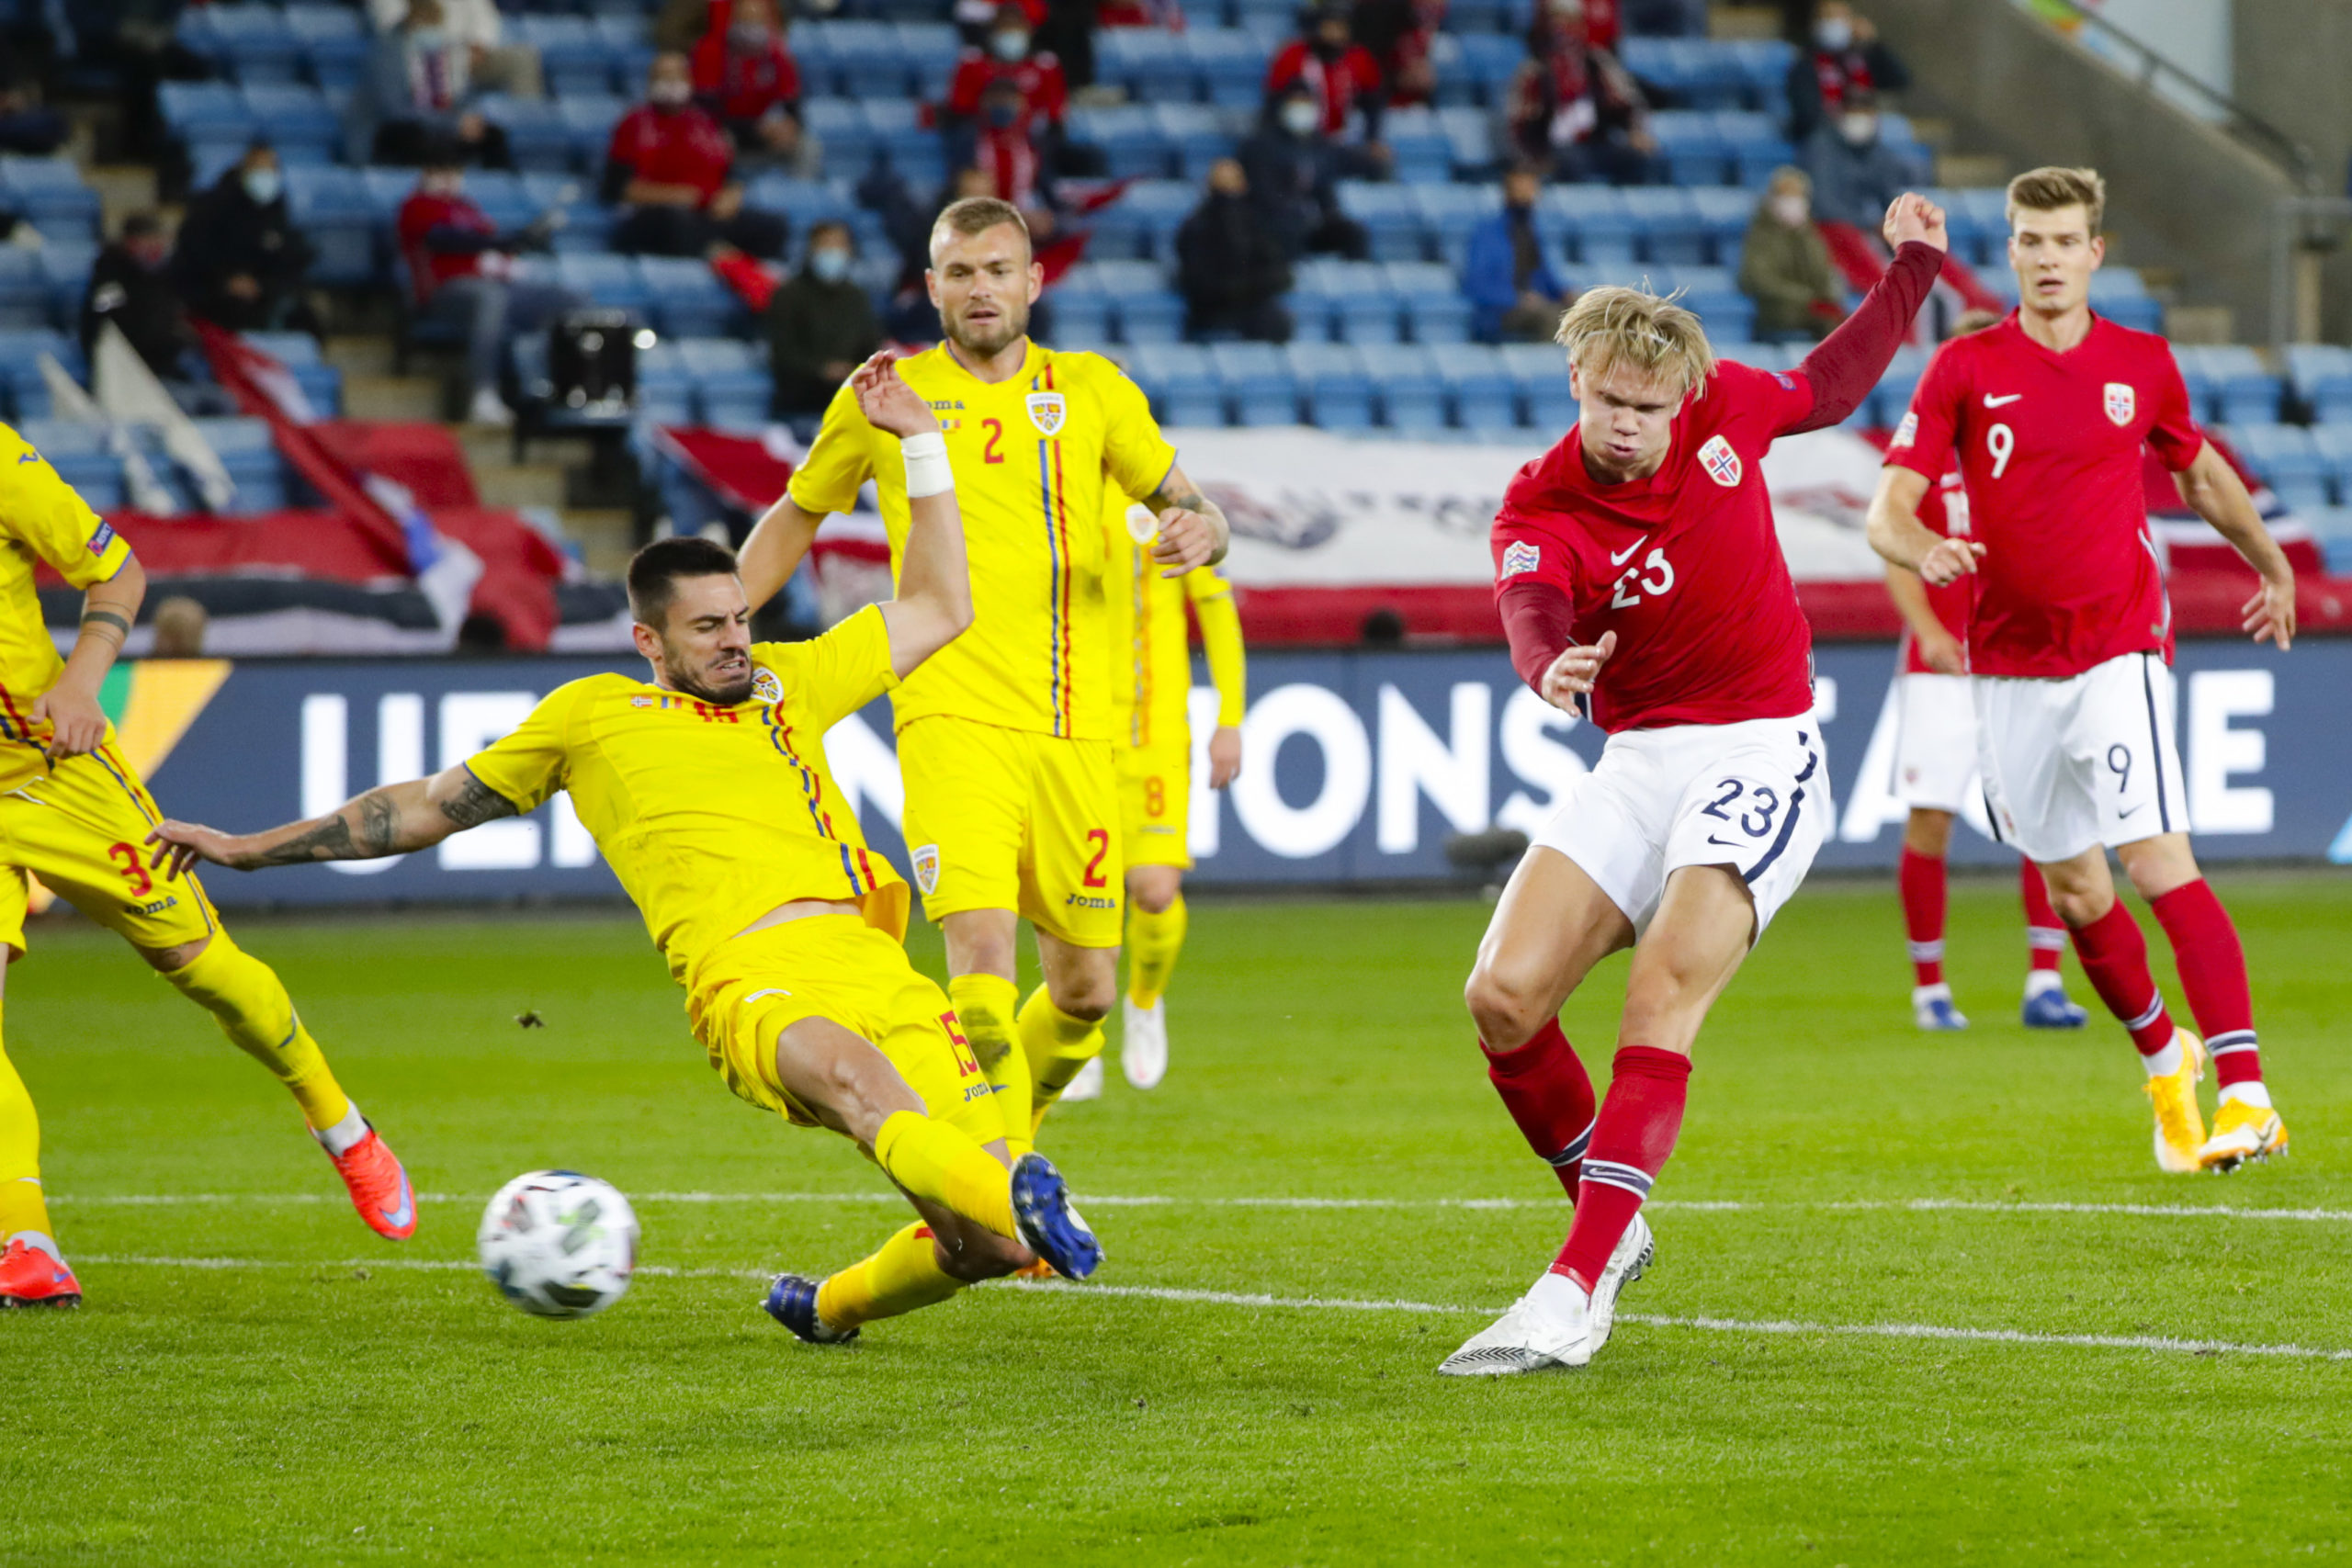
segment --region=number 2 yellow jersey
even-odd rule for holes
[[[831,725],[895,684],[887,628],[879,609],[868,606],[811,642],[753,645],[754,683],[752,700],[731,706],[708,703],[616,672],[585,677],[550,693],[514,731],[465,763],[481,783],[526,812],[562,789],[639,909],[678,980],[692,987],[694,970],[712,951],[781,904],[808,898],[856,900],[870,925],[902,938],[909,908],[908,889],[885,857],[868,851],[853,811],[832,784],[822,740]]]
[[[113,578],[131,557],[130,548],[16,431],[0,424],[0,789],[14,788],[49,771],[40,745],[49,736],[45,723],[37,732],[28,716],[33,703],[55,683],[63,663],[44,621],[35,584],[36,565],[44,561],[72,586],[85,590]]]
[[[964,525],[975,612],[975,625],[911,674],[893,697],[896,725],[943,714],[1061,738],[1108,740],[1113,728],[1105,593],[1105,494],[1150,494],[1159,489],[1176,461],[1140,390],[1110,361],[1090,353],[1057,353],[1032,343],[1020,373],[999,383],[983,382],[967,371],[944,344],[898,362],[900,377],[936,412],[947,445]],[[813,515],[851,510],[862,482],[874,479],[897,570],[908,529],[908,507],[899,439],[870,425],[846,385],[829,406],[819,435],[787,487],[792,502]]]
[[[1125,749],[1187,744],[1192,670],[1186,619],[1187,603],[1199,621],[1212,681],[1219,693],[1219,725],[1239,725],[1246,703],[1243,642],[1230,586],[1213,567],[1202,567],[1175,579],[1165,577],[1148,547],[1135,544],[1125,528],[1126,496],[1112,494],[1105,520],[1110,558],[1110,618],[1114,742]]]

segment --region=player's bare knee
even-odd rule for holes
[[[1933,858],[1942,858],[1948,852],[1951,830],[1951,813],[1923,807],[1912,809],[1906,823],[1904,843],[1905,848],[1914,853]]]
[[[2167,834],[2123,846],[2117,852],[2128,878],[2142,898],[2152,901],[2200,878],[2200,874],[2186,834]]]
[[[934,1258],[943,1272],[965,1283],[974,1283],[1007,1277],[1032,1263],[1034,1256],[1019,1243],[972,1224],[933,1229]]]
[[[1543,999],[1527,977],[1509,978],[1482,955],[1464,986],[1464,1001],[1484,1043],[1494,1050],[1514,1049],[1532,1036],[1546,1017]]]
[[[1128,897],[1134,908],[1150,916],[1163,914],[1173,906],[1181,892],[1181,874],[1174,867],[1138,867],[1128,874]]]
[[[1071,1018],[1096,1023],[1107,1017],[1116,1000],[1116,979],[1088,976],[1063,978],[1059,984],[1049,987],[1049,997],[1057,1010]]]

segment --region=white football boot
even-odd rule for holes
[[[1139,1007],[1130,999],[1123,1001],[1122,1069],[1128,1082],[1138,1090],[1155,1089],[1165,1077],[1168,1050],[1164,996],[1148,1009]]]
[[[1612,1330],[1618,1295],[1623,1287],[1638,1280],[1656,1258],[1654,1237],[1644,1217],[1637,1212],[1611,1256],[1595,1286],[1590,1304],[1588,1356],[1598,1353],[1607,1342]]]
[[[1101,1057],[1097,1055],[1087,1062],[1058,1097],[1058,1102],[1067,1103],[1099,1100],[1103,1092],[1104,1072]]]
[[[1458,1376],[1498,1376],[1529,1372],[1554,1366],[1582,1367],[1591,1355],[1590,1302],[1584,1291],[1564,1275],[1547,1270],[1495,1324],[1472,1337],[1439,1365],[1440,1374]]]

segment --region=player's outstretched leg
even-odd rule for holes
[[[2019,856],[2020,893],[2025,913],[2030,961],[2021,1010],[2021,1020],[2026,1027],[2043,1029],[2079,1029],[2087,1023],[2088,1012],[2065,994],[2060,968],[2066,942],[2065,928],[2053,908],[2042,873],[2030,859]]]
[[[779,1275],[772,1283],[763,1303],[766,1311],[807,1344],[842,1344],[855,1339],[862,1325],[908,1313],[950,1299],[968,1283],[943,1267],[933,1225],[920,1220],[896,1233],[875,1254],[821,1280],[793,1274]]]
[[[39,1121],[32,1100],[4,1049],[0,1049],[0,1309],[45,1306],[70,1307],[80,1304],[81,1289],[54,1240],[39,1171]]]
[[[2154,894],[2150,905],[2173,947],[2184,990],[2212,1061],[2221,1097],[2211,1133],[2197,1153],[2201,1168],[2225,1171],[2288,1151],[2289,1137],[2263,1080],[2244,950],[2230,916],[2189,857],[2186,841],[2176,835],[2125,847],[2124,862],[2135,883],[2154,883],[2188,873],[2191,878]]]
[[[204,941],[169,949],[141,949],[142,955],[179,991],[212,1014],[231,1041],[266,1067],[293,1094],[309,1127],[340,1175],[363,1222],[386,1239],[404,1240],[415,1231],[416,1209],[410,1181],[400,1162],[339,1086],[315,1041],[304,1027],[282,982],[268,966],[242,951],[223,929]]]
[[[1965,1030],[1968,1021],[1956,1009],[1943,969],[1948,898],[1946,857],[1951,814],[1928,808],[1912,809],[1899,862],[1898,888],[1904,911],[1909,955],[1916,975],[1912,1000],[1917,1026],[1926,1032]]]
[[[1165,996],[1188,931],[1188,910],[1181,891],[1181,873],[1174,867],[1133,867],[1129,876],[1129,911],[1126,936],[1128,987],[1124,1002],[1121,1066],[1129,1084],[1142,1089],[1156,1088],[1164,1077],[1169,1058]]]

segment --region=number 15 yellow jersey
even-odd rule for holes
[[[908,677],[893,697],[896,725],[942,714],[1062,738],[1108,741],[1113,725],[1103,524],[1107,487],[1146,496],[1159,490],[1176,460],[1140,389],[1109,361],[1091,353],[1058,353],[1032,343],[1019,373],[999,383],[979,381],[942,344],[898,362],[900,376],[940,418],[964,523],[976,624]],[[814,444],[787,487],[792,502],[813,515],[851,510],[863,481],[873,478],[892,549],[894,578],[902,558],[910,516],[898,438],[871,426],[846,384],[834,397]]]

